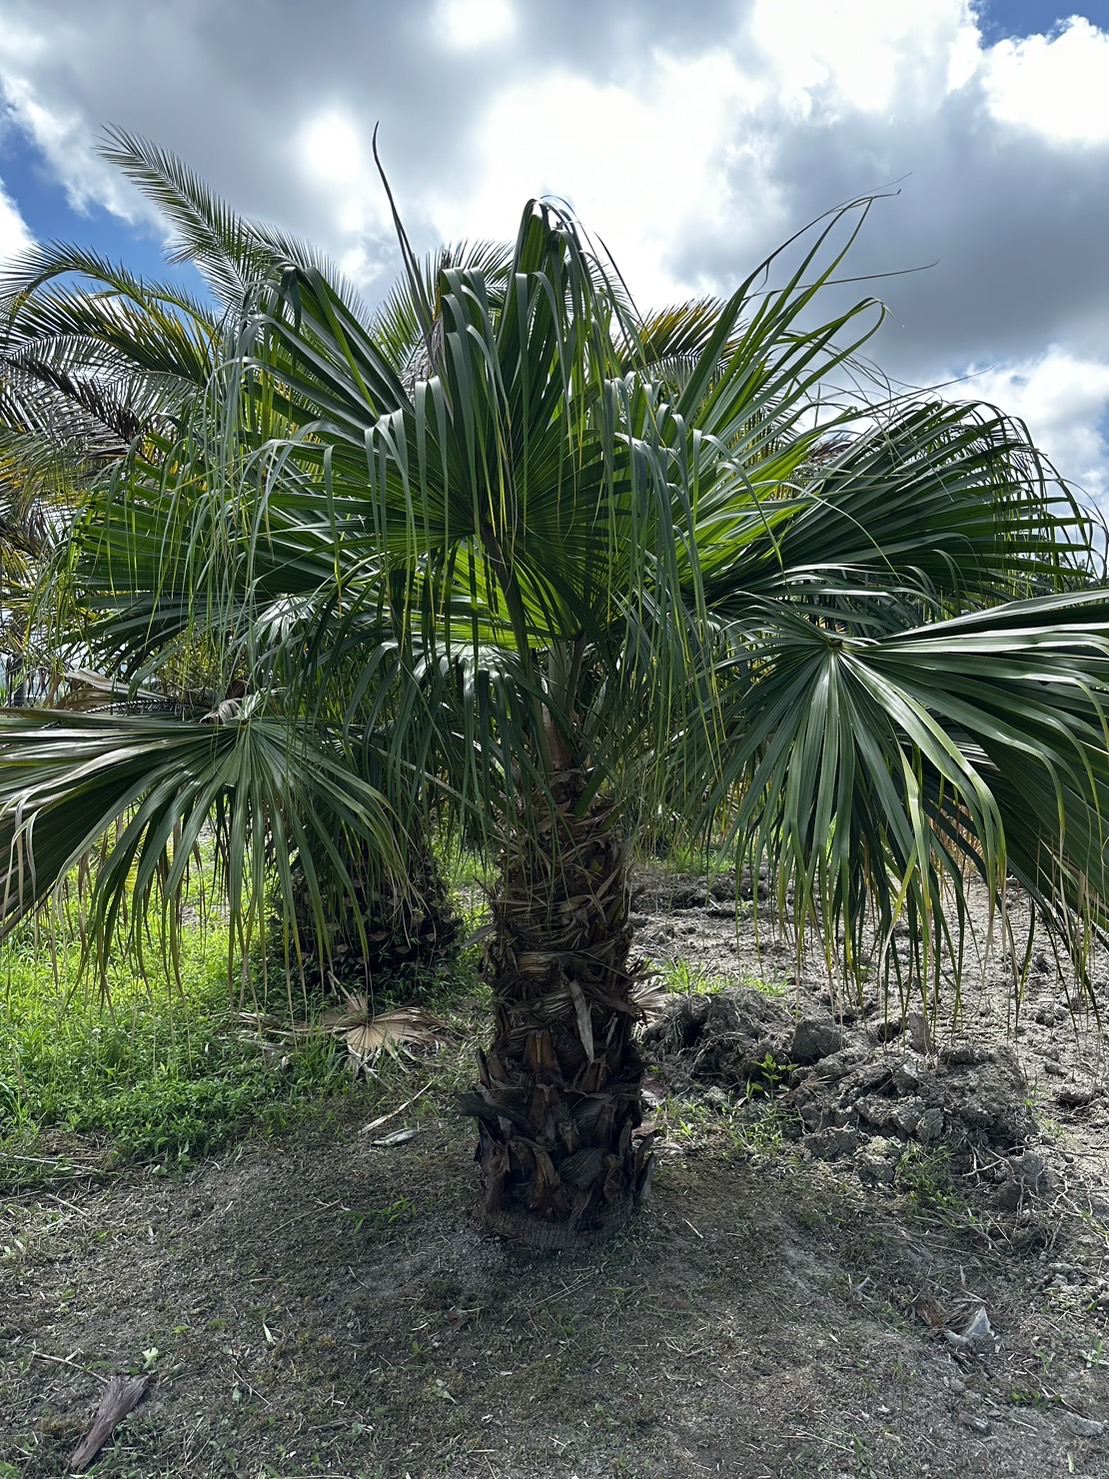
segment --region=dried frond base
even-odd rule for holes
[[[494,996],[495,1034],[488,1052],[480,1055],[479,1082],[460,1107],[479,1121],[478,1159],[482,1176],[481,1218],[491,1230],[542,1247],[558,1247],[608,1234],[624,1222],[643,1195],[650,1171],[649,1136],[639,1135],[643,1070],[633,1037],[638,1011],[635,974],[627,964],[631,934],[625,856],[611,807],[601,799],[584,804],[589,776],[576,770],[556,779],[550,803],[539,805],[504,850],[499,884],[491,900],[493,926],[483,967]]]

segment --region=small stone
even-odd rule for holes
[[[947,1066],[960,1066],[979,1065],[989,1060],[989,1051],[978,1044],[965,1041],[959,1041],[943,1045],[939,1051],[940,1061]]]
[[[857,1130],[830,1127],[804,1137],[804,1148],[814,1159],[831,1160],[854,1154],[863,1139]]]
[[[910,1046],[916,1051],[923,1054],[931,1051],[932,1045],[932,1035],[926,1019],[922,1013],[914,1012],[908,1014],[906,1022],[906,1033]]]
[[[1010,1168],[1021,1187],[1026,1191],[1039,1192],[1043,1190],[1048,1180],[1046,1162],[1042,1156],[1029,1151],[1012,1158],[1009,1163]]]
[[[842,1034],[833,1021],[828,1019],[804,1018],[796,1024],[791,1050],[791,1057],[797,1064],[811,1064],[838,1052],[844,1044]]]
[[[1074,1413],[1068,1413],[1065,1419],[1065,1425],[1068,1431],[1075,1437],[1085,1439],[1097,1439],[1103,1436],[1107,1425],[1101,1421],[1095,1421]]]
[[[855,1109],[860,1120],[880,1130],[896,1125],[897,1106],[895,1101],[880,1095],[869,1095],[858,1100]]]
[[[1096,1095],[1096,1087],[1092,1080],[1086,1079],[1075,1079],[1056,1090],[1055,1100],[1063,1107],[1082,1107],[1091,1103]]]
[[[1019,1182],[1012,1180],[1004,1183],[999,1187],[995,1197],[996,1204],[1001,1211],[1014,1212],[1020,1207],[1025,1194]]]
[[[891,1185],[895,1179],[896,1169],[896,1158],[901,1152],[900,1143],[878,1136],[872,1139],[869,1144],[856,1154],[856,1162],[860,1179],[881,1185]]]
[[[907,1060],[894,1067],[893,1078],[895,1086],[899,1094],[914,1094],[920,1084],[920,1074],[915,1066]]]
[[[925,1112],[924,1102],[919,1098],[910,1098],[896,1105],[892,1118],[892,1123],[908,1137],[912,1137],[916,1132]]]
[[[992,1430],[989,1421],[967,1412],[960,1412],[958,1420],[962,1425],[983,1436],[990,1434]]]

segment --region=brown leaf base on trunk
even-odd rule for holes
[[[447,964],[457,955],[461,926],[452,906],[447,885],[429,847],[416,845],[410,851],[404,890],[384,882],[359,887],[358,898],[327,901],[328,930],[326,939],[321,939],[310,905],[309,892],[302,862],[294,865],[295,913],[297,927],[308,954],[303,974],[309,987],[321,982],[358,992],[369,982],[393,981],[405,973],[430,973]],[[274,944],[276,952],[282,949],[279,921],[275,921]]]
[[[631,932],[624,852],[609,804],[595,799],[577,815],[589,776],[573,770],[553,781],[552,798],[506,847],[497,891],[492,900],[493,934],[483,967],[494,996],[495,1031],[490,1051],[481,1054],[477,1091],[463,1097],[462,1110],[478,1119],[483,1221],[491,1230],[540,1247],[561,1247],[609,1234],[625,1221],[645,1194],[650,1172],[649,1135],[641,1134],[643,1068],[632,1036],[637,1012],[630,993],[635,979],[627,964]]]

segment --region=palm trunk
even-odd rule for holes
[[[489,1052],[480,1054],[479,1084],[462,1107],[478,1119],[483,1219],[490,1229],[539,1246],[558,1247],[612,1231],[628,1217],[645,1192],[650,1173],[649,1137],[639,1134],[643,1070],[633,1037],[635,1014],[628,958],[631,934],[625,857],[610,804],[596,799],[583,805],[589,776],[579,768],[555,777],[551,796],[506,844],[498,889],[492,901],[493,933],[483,966],[494,997],[495,1031]]]
[[[303,868],[296,869],[296,921],[320,972],[327,966],[337,983],[354,991],[364,989],[367,982],[392,982],[406,971],[414,978],[449,963],[456,956],[460,928],[442,872],[425,838],[418,835],[409,845],[407,876],[403,885],[379,879],[372,884],[364,881],[355,900],[332,893],[327,900],[328,935],[322,940],[311,908]],[[327,879],[326,859],[314,859],[318,876]],[[360,876],[356,858],[345,861],[356,879]]]

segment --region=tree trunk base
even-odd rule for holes
[[[607,1210],[603,1221],[594,1220],[588,1228],[583,1230],[568,1222],[558,1222],[540,1219],[525,1213],[504,1211],[490,1214],[486,1209],[483,1198],[478,1210],[478,1222],[485,1231],[537,1249],[556,1250],[581,1247],[606,1240],[626,1225],[642,1199],[629,1197],[621,1203]]]

